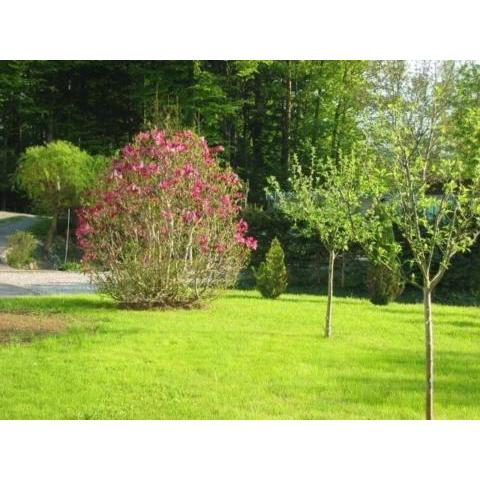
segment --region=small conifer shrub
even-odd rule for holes
[[[287,284],[287,272],[284,260],[284,252],[278,239],[274,237],[269,250],[266,255],[265,261],[261,263],[257,271],[255,271],[256,287],[264,297],[273,299],[278,297],[286,290]]]
[[[404,291],[404,283],[401,276],[399,266],[395,266],[392,270],[381,264],[372,264],[367,273],[367,286],[370,300],[373,304],[380,305],[386,305],[397,298]]]

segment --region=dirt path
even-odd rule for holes
[[[93,291],[94,289],[90,284],[87,276],[81,273],[73,272],[63,272],[55,270],[27,270],[15,269],[7,265],[5,261],[5,251],[7,247],[7,240],[8,236],[17,231],[30,229],[37,222],[37,217],[33,215],[4,212],[0,212],[0,297],[5,296],[38,295],[61,293],[80,293]]]

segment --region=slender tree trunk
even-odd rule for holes
[[[432,307],[431,294],[431,290],[430,286],[425,286],[423,291],[424,301],[425,340],[426,354],[426,419],[429,420],[433,419],[433,406],[434,384],[434,360],[433,337]]]
[[[262,92],[262,81],[260,75],[256,74],[254,80],[254,112],[251,133],[253,156],[253,161],[257,172],[261,172],[263,169],[263,126],[265,119],[265,115],[264,100]]]
[[[68,258],[69,243],[70,235],[70,208],[68,209],[67,224],[66,239],[65,250],[65,254],[64,263],[66,263]]]
[[[341,124],[341,116],[343,108],[344,98],[344,94],[343,91],[337,103],[334,116],[334,122],[331,143],[331,157],[335,159],[339,159],[339,136]],[[343,63],[344,67],[342,79],[342,84],[343,88],[346,88],[346,83],[348,71],[348,63]]]
[[[288,168],[290,149],[290,138],[292,107],[292,89],[291,66],[291,61],[287,60],[287,69],[286,76],[284,80],[285,86],[285,105],[283,114],[282,137],[281,160],[285,172],[288,172]]]
[[[48,253],[50,252],[53,242],[54,237],[57,229],[58,218],[58,214],[53,214],[52,219],[47,235],[44,246],[45,251]]]
[[[336,107],[334,117],[333,128],[331,140],[331,158],[336,159],[338,158],[337,137],[338,137],[339,124],[341,104],[341,100],[339,100]]]
[[[332,333],[332,306],[333,289],[334,271],[335,253],[332,249],[329,253],[328,279],[328,288],[327,307],[325,327],[325,337],[327,338],[331,337]]]

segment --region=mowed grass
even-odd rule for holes
[[[336,298],[334,309],[334,338],[322,338],[326,297],[310,295],[285,295],[276,300],[263,300],[256,292],[230,291],[205,310],[177,311],[120,311],[109,301],[97,295],[17,298],[1,299],[2,311],[36,313],[41,319],[57,314],[66,320],[70,330],[57,336],[37,338],[31,343],[12,342],[0,346],[0,418],[9,419],[422,419],[424,414],[424,336],[421,305],[394,304],[377,308],[364,299]],[[480,310],[472,307],[465,308],[435,305],[434,310],[436,345],[436,417],[443,419],[480,419]]]

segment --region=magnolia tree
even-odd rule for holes
[[[170,135],[160,129],[138,134],[133,144],[126,145],[110,170],[90,196],[90,206],[79,211],[78,241],[84,251],[83,264],[101,291],[107,293],[124,306],[131,308],[193,306],[210,297],[219,289],[232,285],[248,257],[249,250],[257,248],[257,240],[247,235],[248,224],[238,216],[245,201],[242,185],[237,175],[230,168],[221,168],[215,157],[222,147],[209,148],[205,140],[189,131],[178,132]]]
[[[277,180],[273,178],[269,179],[268,191],[275,199],[277,206],[298,223],[308,233],[317,235],[329,254],[328,273],[328,292],[324,334],[329,338],[332,334],[332,318],[335,259],[339,253],[347,251],[353,238],[352,223],[352,218],[359,214],[361,202],[361,190],[358,186],[356,170],[348,157],[341,156],[336,160],[327,159],[322,161],[317,158],[313,149],[310,169],[303,169],[295,155],[291,163],[288,191],[282,190]],[[347,201],[351,209],[345,208]]]
[[[370,172],[370,192],[372,203],[365,215],[356,219],[362,221],[369,235],[358,237],[366,241],[367,251],[386,266],[392,267],[391,250],[379,248],[376,241],[392,223],[403,238],[403,245],[396,241],[396,253],[403,249],[404,272],[411,272],[406,278],[423,292],[425,334],[426,373],[426,419],[433,419],[434,349],[432,307],[432,293],[441,281],[454,255],[468,250],[480,234],[480,170],[478,164],[479,144],[467,159],[463,143],[472,140],[463,138],[454,128],[458,80],[456,67],[453,63],[435,64],[421,64],[412,69],[402,62],[388,62],[379,73],[377,88],[378,95],[376,112],[367,120],[368,136],[373,154],[373,162],[365,162],[364,174]],[[478,105],[469,112],[480,127],[480,109]]]

